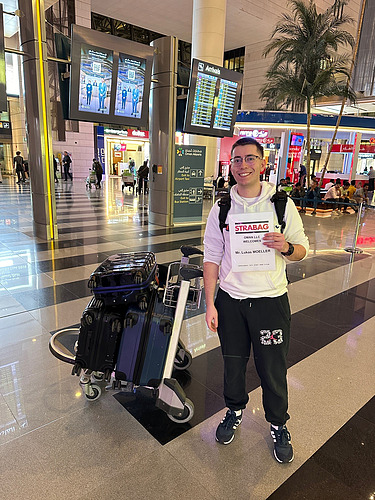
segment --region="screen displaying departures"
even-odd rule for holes
[[[239,103],[242,86],[243,74],[221,67],[201,61],[193,59],[189,90],[185,116],[184,131],[190,133],[219,137],[232,136]]]
[[[148,116],[153,48],[146,45],[127,40],[79,26],[72,25],[72,38],[70,92],[70,99],[69,110],[70,118],[85,121],[95,121],[141,127],[147,126]]]

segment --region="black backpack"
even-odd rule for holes
[[[279,225],[281,229],[281,233],[283,233],[286,225],[284,218],[284,216],[288,199],[287,193],[284,191],[278,191],[271,197],[271,201],[274,205]],[[219,215],[219,224],[221,232],[223,233],[223,229],[230,230],[226,222],[227,215],[231,207],[231,203],[230,192],[222,196],[218,203],[220,208]]]

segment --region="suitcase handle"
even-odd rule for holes
[[[184,257],[188,257],[192,255],[203,255],[203,251],[195,247],[182,245],[184,246],[179,247]]]

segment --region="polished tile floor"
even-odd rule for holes
[[[83,181],[60,183],[56,188],[59,240],[51,244],[33,237],[30,186],[17,186],[13,179],[5,179],[0,188],[0,407],[1,500],[60,499],[199,499],[373,499],[375,494],[375,398],[374,356],[375,304],[375,210],[369,209],[362,214],[357,244],[364,252],[353,256],[343,250],[353,245],[356,215],[303,217],[311,248],[309,257],[302,262],[288,265],[289,290],[292,312],[292,338],[289,356],[290,429],[295,450],[295,461],[283,467],[276,463],[271,454],[272,445],[262,409],[259,382],[253,362],[249,363],[247,378],[250,401],[234,442],[228,447],[219,446],[214,439],[214,431],[223,414],[222,381],[222,361],[217,337],[207,330],[203,318],[204,300],[199,311],[188,313],[184,322],[182,336],[193,356],[192,368],[176,375],[188,396],[195,403],[195,415],[188,424],[175,425],[144,395],[106,391],[98,401],[90,403],[82,396],[77,378],[70,375],[70,366],[59,361],[50,354],[47,344],[52,331],[76,325],[89,299],[87,278],[100,262],[113,253],[145,249],[154,251],[161,265],[180,259],[180,244],[202,245],[204,226],[196,225],[169,229],[148,224],[147,199],[122,193],[118,179],[110,178],[101,190],[86,191]],[[211,208],[206,200],[205,213]]]

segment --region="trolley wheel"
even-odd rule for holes
[[[90,388],[91,389],[93,393],[92,395],[86,394],[85,395],[88,400],[93,401],[98,400],[101,395],[101,389],[98,385],[94,384],[92,384]]]
[[[179,417],[168,414],[168,416],[173,422],[180,423],[185,423],[189,421],[190,421],[194,414],[194,405],[192,401],[190,399],[186,398],[184,405],[184,407],[183,414]]]
[[[179,355],[179,351],[177,351],[176,356],[174,362],[174,368],[177,370],[185,370],[190,367],[190,366],[192,362],[192,357],[190,353],[191,352],[185,351],[182,359]]]

